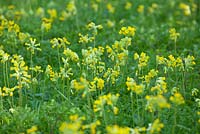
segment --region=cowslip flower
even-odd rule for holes
[[[101,123],[99,120],[96,121],[89,124],[85,125],[82,126],[82,129],[85,129],[90,128],[90,134],[96,134],[96,127],[102,124]]]
[[[156,110],[166,108],[170,108],[170,105],[167,101],[163,95],[151,96],[148,95],[145,97],[147,101],[146,108],[149,112],[152,112]]]
[[[112,125],[114,126],[107,126],[106,128],[107,134],[130,134],[130,128],[128,127],[121,127],[117,125]]]
[[[56,9],[48,9],[48,11],[47,11],[50,16],[51,19],[53,20],[57,18],[57,13]]]
[[[127,84],[127,90],[130,90],[136,93],[137,94],[142,94],[144,89],[144,85],[140,84],[140,85],[137,84],[133,78],[127,77],[126,86]]]
[[[115,11],[115,9],[111,3],[108,3],[106,6],[108,11],[111,13],[114,13]]]
[[[173,94],[174,95],[170,97],[170,101],[177,105],[180,105],[185,103],[183,96],[178,92],[177,92]]]
[[[137,28],[129,26],[127,27],[122,27],[119,32],[119,34],[121,34],[127,36],[132,36],[133,37],[135,35],[136,29]]]
[[[140,70],[144,67],[148,65],[147,64],[149,60],[150,57],[145,53],[143,51],[140,55],[137,53],[134,54],[134,59],[137,60],[138,60],[138,67]]]
[[[27,129],[27,133],[29,134],[33,134],[38,130],[37,126],[33,126],[29,129]]]
[[[139,13],[143,13],[144,11],[144,5],[139,5],[137,9],[138,14]]]
[[[126,2],[125,7],[126,10],[130,10],[132,6],[132,3],[130,2]]]
[[[184,3],[180,3],[179,6],[179,8],[183,10],[185,16],[187,16],[191,15],[191,13],[190,6]]]
[[[176,32],[176,29],[174,28],[170,28],[169,31],[171,41],[172,39],[175,43],[177,40],[177,39],[180,35],[180,33]]]
[[[58,47],[59,48],[63,47],[64,48],[67,46],[65,45],[70,45],[70,43],[67,38],[63,37],[64,38],[54,38],[50,40],[51,45],[52,43],[52,48]]]
[[[94,82],[95,80],[97,84],[97,88],[101,90],[104,88],[104,80],[100,78],[95,77],[94,80]]]
[[[100,116],[102,116],[104,110],[104,106],[107,105],[111,106],[114,113],[114,114],[118,114],[118,108],[115,106],[120,95],[118,94],[114,95],[110,93],[109,94],[100,96],[99,97],[98,99],[94,101],[93,107],[93,111],[96,112],[100,112]]]
[[[15,72],[10,75],[12,77],[16,77],[17,81],[18,79],[18,84],[19,88],[22,88],[23,84],[24,85],[28,86],[28,83],[32,82],[30,81],[31,77],[28,73],[28,68],[29,70],[28,66],[24,65],[26,64],[24,61],[23,57],[20,55],[14,55],[12,58],[11,63],[14,65],[10,67],[10,70]]]
[[[153,124],[149,124],[149,128],[148,126],[147,131],[151,132],[149,133],[152,134],[159,133],[164,126],[164,124],[159,121],[161,120],[157,119],[155,120],[154,120]]]
[[[71,83],[71,88],[75,89],[76,90],[81,90],[88,89],[89,85],[89,83],[85,78],[81,77],[80,77],[79,81],[75,80],[72,80]]]
[[[46,30],[47,32],[51,29],[52,25],[52,19],[44,18],[42,18],[42,23],[41,27],[42,31]]]
[[[32,55],[33,54],[35,53],[35,50],[42,51],[41,47],[40,49],[39,46],[40,48],[40,43],[36,43],[36,39],[30,38],[29,40],[31,41],[29,43],[25,43],[25,46],[27,46],[27,50],[30,50]]]

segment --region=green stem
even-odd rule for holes
[[[65,96],[65,78],[63,78],[62,88],[62,92]]]
[[[176,117],[177,111],[175,106],[174,117],[174,124],[172,130],[172,134],[175,134],[175,130],[177,122],[176,119]]]
[[[136,95],[137,107],[137,112],[138,120],[140,120],[140,116],[139,103],[138,95]]]
[[[87,95],[87,99],[89,108],[92,109],[91,101],[90,97],[90,93],[88,91]]]
[[[3,96],[1,94],[1,110],[3,110]]]
[[[18,80],[20,88],[18,89],[19,97],[19,103],[18,101],[19,104],[17,105],[22,106],[23,97],[22,99],[23,95],[22,94],[22,87],[21,78],[19,78],[19,82]]]
[[[9,83],[9,79],[8,68],[8,64],[7,66],[8,63],[6,61],[5,66],[6,76],[7,86],[10,87]]]
[[[5,67],[6,69],[5,64],[4,62],[3,64],[3,76],[4,80],[4,84],[7,88],[6,76]]]
[[[177,50],[176,41],[175,39],[175,56],[177,54]]]
[[[67,80],[67,95],[69,101],[70,99],[70,83],[68,78]]]
[[[104,105],[102,109],[103,113],[103,117],[105,125],[106,127],[108,123],[107,124],[106,113],[104,109]]]
[[[18,91],[19,95],[19,103],[18,101],[19,104],[17,105],[22,106],[22,91],[21,87]]]
[[[32,69],[33,67],[33,62],[32,58],[32,54],[31,52],[30,59],[30,65]],[[33,70],[31,70],[31,79],[33,76]]]
[[[61,67],[60,58],[60,54],[58,46],[57,48],[57,54],[58,58],[59,68]]]
[[[185,86],[185,71],[183,71],[182,74],[182,85],[184,97],[184,99],[186,95],[185,92],[186,87]]]
[[[131,103],[132,115],[132,120],[134,123],[134,108],[133,97],[133,93],[131,91],[130,95],[131,99]],[[132,124],[134,124],[133,122]],[[133,125],[133,127],[134,127],[134,126]]]

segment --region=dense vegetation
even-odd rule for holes
[[[155,134],[159,133],[168,134],[199,134],[200,130],[200,69],[200,0],[101,0],[4,0],[0,0],[0,134],[23,134],[27,133],[34,134],[79,134],[83,133],[100,134]]]

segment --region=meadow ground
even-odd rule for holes
[[[200,128],[200,60],[200,0],[194,0],[82,0],[0,0],[0,134],[79,134],[86,133],[93,134],[163,134],[200,134]]]

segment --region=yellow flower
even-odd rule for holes
[[[121,34],[127,36],[134,36],[136,31],[136,28],[134,27],[129,26],[127,27],[122,27],[119,32],[119,34]]]
[[[160,95],[154,96],[150,96],[148,95],[145,97],[147,101],[146,108],[148,110],[150,111],[148,112],[152,112],[158,109],[169,108],[170,108],[170,105],[167,101],[164,96]]]
[[[167,60],[167,66],[170,67],[176,67],[176,60],[174,56],[172,55],[170,55],[168,56],[169,60]]]
[[[110,93],[109,94],[101,96],[100,95],[98,99],[94,101],[93,108],[94,112],[96,112],[100,111],[100,115],[102,116],[102,113],[104,109],[104,105],[106,105],[106,104],[111,106],[115,115],[116,114],[118,113],[118,108],[115,106],[119,97],[119,94],[114,95]]]
[[[22,56],[20,55],[14,55],[11,61],[11,63],[14,65],[10,67],[10,71],[11,70],[15,72],[9,76],[13,77],[17,77],[16,78],[18,81],[18,85],[20,88],[24,85],[28,86],[29,82],[30,84],[30,80],[31,76],[28,73],[28,66],[26,66]]]
[[[3,63],[7,62],[9,60],[10,56],[9,54],[4,52],[4,51],[0,49],[0,62]]]
[[[42,18],[43,16],[44,18],[45,13],[44,9],[41,7],[39,7],[36,11],[36,16],[38,16]]]
[[[64,38],[54,38],[50,40],[51,45],[52,43],[52,48],[58,47],[59,48],[63,47],[64,48],[67,46],[65,45],[70,45],[70,42],[66,39],[68,38],[62,37]]]
[[[83,36],[80,32],[78,35],[79,35],[79,41],[77,42],[85,44],[86,43],[92,42],[94,39],[94,37],[89,37],[89,35],[88,34],[84,35]]]
[[[112,125],[114,126],[108,126],[106,127],[107,133],[108,134],[130,134],[130,128],[126,127],[120,127],[116,125]]]
[[[177,33],[175,28],[171,28],[170,30],[169,28],[170,38],[170,39],[176,42],[177,39],[180,35],[180,33]]]
[[[7,96],[11,96],[12,98],[13,94],[13,92],[14,92],[16,88],[17,90],[17,86],[16,86],[12,88],[5,87],[1,88],[0,86],[0,96],[4,96],[2,97]]]
[[[139,13],[143,13],[144,11],[144,5],[139,5],[137,9],[138,14]]]
[[[101,91],[104,87],[104,80],[100,78],[97,78],[96,76],[95,80],[97,81],[97,89],[98,87]]]
[[[33,72],[38,72],[39,73],[44,71],[41,69],[41,66],[36,66],[29,69],[35,71]]]
[[[93,22],[91,22],[87,24],[86,28],[89,30],[91,30],[94,37],[98,34],[98,30],[104,29],[103,28],[103,26],[101,25],[97,25]]]
[[[33,134],[38,130],[37,126],[33,126],[29,129],[27,129],[27,133],[29,134]]]
[[[70,117],[69,117],[71,121],[76,121],[78,119],[78,115],[76,114],[74,115],[70,115]]]
[[[60,132],[62,132],[64,134],[83,134],[83,131],[79,130],[81,129],[81,126],[82,122],[81,121],[77,121],[73,123],[69,123],[63,122],[59,128]]]
[[[138,53],[134,53],[134,60],[140,59],[139,58],[139,57]]]
[[[180,93],[176,92],[178,93],[174,93],[173,96],[170,97],[170,101],[171,101],[176,104],[179,105],[186,103],[185,102],[183,97]]]
[[[132,3],[130,2],[126,2],[125,7],[126,10],[130,10],[132,6]]]
[[[75,0],[69,0],[71,1],[67,4],[66,8],[67,12],[71,15],[69,16],[73,15],[76,15],[77,11],[75,3]]]
[[[98,4],[94,2],[91,4],[92,9],[96,12],[98,11]]]
[[[30,38],[30,43],[25,43],[25,46],[27,46],[27,50],[30,50],[31,54],[34,54],[35,52],[35,50],[42,51],[41,47],[40,49],[39,46],[40,48],[40,43],[37,43],[36,45],[36,39]]]
[[[44,30],[49,31],[51,29],[52,25],[52,19],[44,18],[42,18],[42,22],[41,29]]]
[[[110,20],[107,20],[107,25],[110,29],[111,28],[115,26],[115,22]]]
[[[134,128],[130,128],[131,132],[133,132],[135,134],[140,134],[146,132],[146,128],[144,127],[139,128],[141,127],[136,127],[133,129]]]
[[[116,69],[108,68],[106,72],[105,72],[103,77],[108,80],[107,81],[107,82],[111,79],[112,84],[114,84],[116,81],[120,73],[120,70]]]
[[[195,57],[190,55],[188,55],[185,59],[184,57],[185,68],[186,70],[193,69],[193,66],[196,65],[195,61]]]
[[[72,80],[71,83],[71,87],[77,90],[81,90],[86,89],[89,87],[89,83],[85,78],[81,77],[80,77],[79,81],[76,80]]]
[[[90,134],[96,134],[96,127],[100,125],[102,123],[98,120],[96,121],[91,123],[87,125],[82,126],[82,129],[85,129],[90,128]]]
[[[67,58],[68,59],[69,59],[75,62],[79,61],[79,57],[77,53],[72,51],[71,49],[67,48],[65,48],[63,53]],[[64,64],[65,64],[65,63],[64,62]]]
[[[183,10],[185,16],[187,16],[191,15],[191,13],[190,6],[184,3],[180,3],[179,6],[179,8]]]
[[[138,60],[139,64],[138,62],[138,68],[141,69],[146,66],[147,66],[147,64],[149,60],[149,56],[147,55],[145,54],[147,53],[142,52],[139,56],[136,52],[134,55],[134,59],[137,60]]]
[[[57,13],[56,9],[50,9],[47,11],[50,16],[50,17],[53,21],[56,17],[57,19]]]
[[[27,33],[25,33],[19,32],[18,37],[21,42],[23,43],[31,36]]]
[[[147,75],[144,76],[145,82],[148,84],[152,78],[155,78],[153,77],[157,76],[158,72],[158,70],[153,69],[149,71]]]
[[[165,81],[166,78],[164,77],[158,77],[156,81],[156,86],[152,87],[151,90],[152,91],[157,91],[157,94],[162,94],[167,92],[167,83]]]
[[[158,65],[161,64],[166,64],[167,59],[162,56],[160,56],[156,55],[156,61]]]
[[[159,121],[161,120],[157,119],[152,123],[154,124],[150,125],[148,129],[149,129],[150,133],[151,134],[159,133],[164,126],[164,124]]]
[[[106,6],[108,11],[111,13],[114,13],[115,12],[115,8],[113,7],[111,3],[108,3]]]
[[[144,85],[140,84],[141,85],[137,85],[137,84],[133,78],[131,78],[127,77],[126,86],[127,84],[127,90],[131,90],[137,94],[142,94],[144,89]]]

